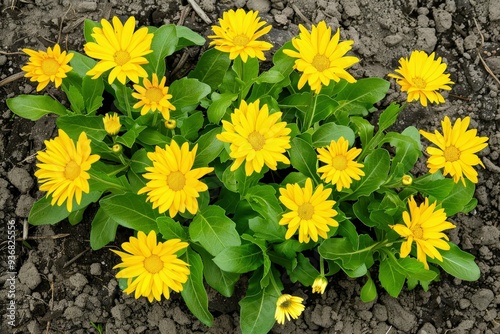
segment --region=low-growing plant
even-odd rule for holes
[[[459,249],[444,232],[455,227],[448,217],[473,210],[477,202],[474,196],[477,173],[472,166],[482,164],[476,153],[487,146],[487,137],[478,137],[476,130],[468,130],[470,119],[442,120],[442,132],[429,133],[411,126],[398,133],[390,130],[407,103],[391,102],[375,121],[372,114],[391,86],[388,81],[376,77],[356,79],[347,71],[359,58],[346,55],[354,41],[340,41],[340,30],[334,32],[322,21],[308,29],[300,25],[300,34],[275,51],[270,69],[263,71],[259,68],[272,44],[258,40],[271,29],[254,11],[228,10],[213,28],[210,45],[186,77],[169,82],[165,59],[185,47],[205,44],[205,39],[184,26],[136,27],[132,16],[123,25],[116,16],[111,21],[84,21],[85,55],[76,51],[62,52],[58,44],[46,51],[24,50],[31,58],[23,69],[40,91],[51,82],[62,89],[70,104],[69,109],[48,95],[21,95],[6,101],[15,114],[35,121],[47,114],[57,114],[58,137],[45,142],[46,149],[38,153],[37,176],[41,189],[48,194],[35,203],[28,218],[32,225],[55,224],[67,218],[71,225],[81,222],[90,203],[99,204],[89,234],[91,246],[95,251],[114,241],[119,226],[136,232],[116,253],[121,259],[117,276],[125,292],[152,301],[170,297],[170,291],[180,292],[188,308],[204,324],[212,326],[205,283],[224,296],[231,297],[242,274],[248,277],[245,296],[239,303],[242,333],[267,333],[275,323],[299,317],[304,308],[302,298],[288,294],[282,278],[313,288],[312,292],[323,294],[338,272],[363,281],[360,298],[367,303],[377,297],[376,279],[391,296],[398,297],[405,284],[409,290],[419,285],[425,290],[440,277],[440,268],[461,280],[477,280],[480,273],[473,256]],[[445,102],[439,90],[450,90],[452,83],[440,58],[415,50],[409,58],[402,58],[395,74],[390,74],[408,94],[408,102],[416,100],[423,104]],[[421,135],[435,146],[428,146],[427,173],[414,175],[416,162],[424,158]]]

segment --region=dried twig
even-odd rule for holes
[[[179,71],[186,62],[189,56],[189,52],[185,51],[182,55],[180,59],[173,70],[171,72],[170,76],[172,76]]]
[[[500,87],[500,81],[498,78],[489,67],[486,63],[481,55],[481,53],[484,43],[484,37],[482,33],[478,23],[474,16],[473,18],[476,26],[476,27],[481,38],[481,44],[477,49],[476,47],[476,52],[480,60],[488,74],[490,74]]]
[[[67,237],[71,234],[57,234],[57,235],[39,236],[35,236],[23,238],[17,238],[16,241],[33,240],[48,240],[46,239],[53,240]]]
[[[191,5],[193,9],[200,17],[204,22],[208,24],[212,24],[212,22],[210,18],[208,16],[199,6],[194,0],[187,0],[190,5]]]
[[[178,19],[177,25],[181,26],[182,25],[184,24],[186,18],[191,10],[191,6],[185,6],[182,11],[181,10],[179,21]]]
[[[52,313],[54,305],[54,286],[53,279],[50,280],[51,296],[51,300],[49,305],[49,309]],[[48,334],[50,329],[51,321],[51,319],[49,319],[47,323],[46,330],[46,334]]]
[[[10,52],[0,51],[0,54],[5,55],[25,55],[25,53],[23,52]]]
[[[300,9],[294,4],[292,4],[292,8],[299,17],[305,22],[310,25],[313,23],[300,11]]]
[[[0,87],[4,86],[5,85],[15,81],[21,78],[25,75],[25,72],[23,71],[14,74],[0,81]]]
[[[91,249],[89,248],[87,248],[87,249],[83,251],[74,257],[63,265],[63,269],[67,267],[76,261],[81,257],[87,252]]]
[[[23,234],[22,239],[23,241],[27,239],[28,237],[28,221],[26,218],[23,222]]]

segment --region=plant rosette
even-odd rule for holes
[[[338,271],[364,281],[360,298],[367,302],[376,299],[378,289],[372,277],[377,275],[381,287],[396,298],[406,284],[409,290],[419,285],[425,290],[439,278],[439,268],[460,279],[470,281],[478,279],[480,272],[472,257],[450,241],[445,231],[455,227],[448,219],[458,213],[469,213],[477,204],[474,193],[477,176],[474,166],[483,164],[475,154],[487,146],[487,139],[468,129],[470,119],[442,120],[442,128],[429,133],[411,126],[400,133],[389,130],[406,104],[416,100],[423,105],[445,101],[439,91],[450,89],[451,82],[441,59],[416,50],[409,59],[402,59],[394,77],[408,95],[408,103],[390,103],[374,125],[366,119],[386,95],[391,83],[379,77],[356,79],[347,71],[359,59],[347,55],[353,42],[340,40],[340,30],[334,32],[323,22],[306,29],[274,53],[271,69],[262,72],[260,65],[272,44],[259,40],[271,29],[254,11],[227,11],[214,29],[210,46],[187,76],[169,83],[165,59],[175,52],[194,45],[205,45],[205,39],[184,26],[136,27],[133,16],[123,24],[116,16],[112,21],[84,21],[85,53],[61,51],[58,45],[45,51],[24,50],[31,57],[24,69],[28,78],[39,83],[39,91],[52,82],[66,94],[70,109],[48,95],[21,95],[7,100],[8,107],[17,115],[34,121],[49,113],[57,115],[58,137],[45,142],[46,149],[38,153],[37,175],[41,190],[48,193],[32,207],[28,220],[32,225],[55,224],[66,219],[73,225],[82,221],[86,208],[94,202],[99,208],[93,218],[89,237],[92,249],[97,250],[114,241],[118,226],[135,232],[116,254],[123,260],[115,266],[123,290],[153,302],[170,296],[171,291],[180,293],[191,312],[208,327],[213,324],[204,283],[230,298],[242,274],[249,278],[245,297],[239,302],[242,333],[266,333],[275,323],[298,318],[304,309],[302,297],[288,295],[282,277],[311,288],[311,292],[324,293]],[[429,172],[413,175],[417,161],[423,158],[422,136],[436,146],[427,147]],[[104,94],[112,97],[112,103],[105,103]]]

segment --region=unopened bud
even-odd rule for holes
[[[312,286],[312,292],[315,293],[319,293],[323,294],[324,293],[328,283],[327,279],[323,276],[318,276],[314,281],[313,285]]]
[[[166,121],[165,122],[165,126],[166,128],[171,130],[176,128],[176,120],[171,119]]]
[[[114,144],[112,147],[112,151],[115,153],[120,153],[122,150],[122,145],[120,144]]]
[[[402,184],[406,186],[408,186],[412,184],[412,180],[413,181],[411,176],[409,175],[404,175],[402,178]]]

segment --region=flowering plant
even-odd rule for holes
[[[442,132],[429,133],[411,126],[400,133],[389,130],[405,107],[393,101],[373,124],[366,119],[388,92],[389,82],[380,78],[355,79],[347,70],[359,60],[348,54],[353,41],[340,41],[340,30],[333,32],[323,21],[308,30],[300,25],[300,34],[275,52],[270,70],[261,71],[259,62],[272,45],[259,39],[272,29],[254,11],[228,10],[213,28],[212,47],[203,53],[194,68],[186,77],[168,83],[165,58],[186,47],[204,44],[206,40],[186,27],[171,25],[136,28],[133,16],[123,23],[118,19],[85,22],[85,54],[61,51],[58,44],[46,51],[25,50],[31,59],[23,69],[40,91],[52,81],[65,92],[71,109],[47,95],[21,95],[6,101],[16,115],[34,120],[51,113],[57,115],[58,137],[46,142],[46,150],[39,152],[36,175],[46,196],[35,202],[28,219],[32,225],[55,224],[67,218],[72,225],[81,221],[90,203],[99,203],[90,230],[90,245],[95,251],[114,241],[118,227],[130,229],[136,233],[115,252],[121,259],[117,276],[124,291],[152,301],[170,297],[170,291],[180,292],[190,311],[208,327],[213,323],[204,282],[226,297],[231,297],[242,274],[249,278],[245,296],[240,302],[242,333],[265,333],[275,324],[299,317],[304,308],[302,297],[289,295],[282,281],[283,277],[323,294],[336,273],[341,271],[353,278],[364,278],[360,298],[369,302],[378,296],[374,276],[391,296],[397,297],[405,283],[410,290],[420,284],[425,289],[440,276],[438,267],[461,280],[477,280],[480,273],[473,256],[459,249],[444,232],[456,226],[446,219],[456,214],[470,212],[477,204],[474,194],[477,173],[472,166],[482,164],[476,154],[486,146],[487,137],[478,137],[476,130],[468,130],[470,119],[442,120]],[[418,100],[422,105],[445,102],[439,90],[449,90],[452,83],[440,58],[416,50],[392,75],[408,94],[408,102]],[[413,168],[423,154],[422,136],[438,147],[427,147],[429,172],[421,175]]]

